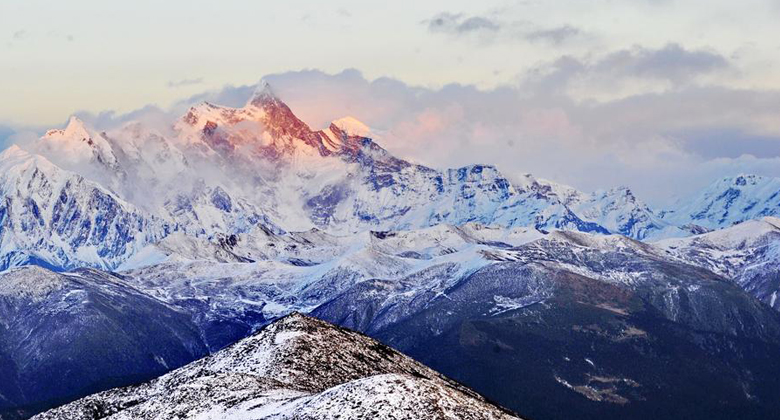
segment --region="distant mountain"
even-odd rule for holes
[[[72,269],[85,266],[107,269],[112,269],[146,245],[164,238],[173,228],[170,224],[138,208],[122,199],[108,189],[75,173],[60,168],[41,156],[27,153],[14,145],[0,153],[0,271],[10,267],[31,264],[58,269]]]
[[[260,224],[277,233],[316,228],[341,235],[373,230],[417,229],[443,223],[458,225],[471,222],[508,227],[525,226],[543,230],[559,229],[601,233],[617,233],[640,239],[687,236],[692,230],[661,218],[625,187],[589,194],[527,175],[512,183],[495,166],[477,164],[439,171],[394,157],[365,135],[371,130],[353,118],[341,118],[324,130],[312,130],[265,85],[240,109],[204,103],[191,107],[185,115],[165,127],[151,127],[134,121],[109,132],[96,132],[77,118],[72,118],[64,129],[51,130],[24,150],[14,146],[0,155],[3,172],[0,187],[0,221],[3,225],[0,269],[34,262],[60,270],[84,266],[114,270],[146,244],[156,242],[174,231],[205,239],[247,233]]]
[[[189,315],[136,289],[122,277],[95,270],[85,270],[64,274],[52,272],[43,268],[29,266],[10,270],[0,274],[0,392],[0,419],[23,418],[47,408],[99,390],[150,379],[206,354],[207,349]]]
[[[780,314],[757,301],[726,278],[667,255],[663,249],[623,237],[567,232],[557,232],[518,246],[483,250],[484,257],[495,262],[460,274],[456,267],[435,266],[400,279],[366,279],[313,310],[312,315],[365,332],[399,349],[506,406],[521,411],[530,418],[551,419],[657,418],[659,410],[672,417],[693,419],[766,418],[779,408],[773,395],[780,390],[774,369],[780,366]]]
[[[761,418],[778,409],[774,397],[780,388],[773,368],[780,365],[780,314],[752,297],[753,291],[741,283],[740,278],[760,278],[749,273],[766,274],[758,284],[772,284],[774,260],[764,258],[780,243],[768,218],[759,229],[723,233],[722,241],[712,234],[648,244],[622,236],[560,231],[546,233],[532,228],[499,228],[470,223],[461,226],[441,225],[413,231],[374,231],[339,237],[319,230],[283,234],[261,229],[212,241],[175,233],[137,253],[120,276],[90,270],[56,276],[122,284],[184,316],[204,345],[213,353],[284,315],[298,310],[366,333],[403,351],[510,408],[534,418],[569,418],[574,411],[581,418],[652,418],[660,407],[676,416],[691,418]],[[90,329],[63,325],[58,330],[72,339],[72,346],[92,347]],[[730,254],[729,249],[745,257],[746,264],[733,264],[727,271],[710,265],[709,255]],[[61,299],[53,294],[44,305],[30,308],[29,318],[47,323],[46,310]],[[10,325],[8,343],[22,343],[30,325]],[[105,357],[123,357],[127,343],[115,340]],[[127,311],[116,325],[131,324],[141,315]],[[13,284],[0,275],[0,284]],[[98,380],[93,389],[105,389]]]
[[[670,239],[658,242],[656,245],[665,249],[667,253],[687,262],[698,265],[729,278],[759,300],[780,311],[780,236],[780,217],[764,217],[763,219],[747,221],[724,229],[685,238]]]
[[[487,401],[477,394],[388,347],[358,333],[340,328],[299,314],[292,314],[277,321],[257,333],[221,351],[174,371],[146,384],[99,393],[34,417],[38,419],[82,419],[107,418],[113,419],[204,418],[344,419],[388,418],[397,419],[516,419],[511,413]]]
[[[711,230],[725,228],[748,220],[757,219],[768,216],[780,216],[780,179],[744,174],[736,176],[723,178],[703,190],[694,197],[683,199],[677,207],[663,214],[663,220],[679,225],[695,224]]]
[[[661,237],[677,237],[691,234],[690,229],[670,224],[658,217],[650,207],[635,196],[628,187],[617,187],[609,190],[590,193],[583,193],[571,187],[544,180],[537,179],[530,175],[525,175],[519,184],[524,190],[531,191],[538,195],[567,208],[583,220],[602,228],[598,229],[569,229],[589,232],[621,234],[636,239],[642,240]]]
[[[87,268],[60,274],[33,265],[0,272],[0,319],[9,320],[0,324],[0,373],[11,380],[0,381],[0,418],[13,420],[96,391],[132,384],[158,375],[238,341],[270,322],[295,310],[310,310],[366,278],[394,278],[443,262],[439,257],[461,258],[469,254],[475,267],[484,264],[473,247],[480,243],[520,243],[542,235],[539,231],[520,228],[510,231],[486,228],[471,224],[463,227],[436,226],[419,232],[397,233],[368,232],[346,237],[333,236],[319,230],[279,234],[262,229],[232,237],[221,237],[213,242],[176,233],[140,251],[129,263],[136,267],[119,275]],[[462,270],[470,270],[471,263],[464,263]]]

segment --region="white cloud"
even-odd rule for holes
[[[581,34],[581,30],[569,24],[553,28],[539,29],[531,31],[526,34],[526,39],[533,41],[547,41],[555,44],[559,44],[571,38]]]
[[[422,22],[427,28],[429,32],[436,34],[445,34],[457,37],[465,37],[475,35],[482,41],[517,41],[542,42],[557,45],[583,34],[582,30],[570,24],[565,24],[552,27],[543,27],[526,20],[509,19],[498,16],[467,15],[462,13],[444,12]]]
[[[498,31],[501,27],[496,21],[482,16],[472,16],[468,17],[461,14],[454,14],[445,12],[438,15],[429,20],[423,21],[431,32],[438,32],[458,34],[463,34],[486,31],[491,32]]]
[[[203,84],[204,80],[200,77],[194,78],[175,80],[169,81],[166,85],[170,88],[174,88],[185,87]]]

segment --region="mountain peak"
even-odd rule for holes
[[[253,107],[262,111],[262,115],[259,120],[264,124],[266,130],[273,136],[277,138],[287,137],[301,140],[313,147],[318,148],[322,152],[322,140],[316,132],[312,131],[310,127],[296,116],[286,103],[276,96],[267,82],[261,81],[247,107]]]
[[[30,155],[16,144],[11,144],[10,146],[0,152],[0,160],[5,160],[14,157],[20,157]]]
[[[117,160],[111,146],[103,135],[93,135],[84,122],[76,116],[72,116],[64,129],[50,130],[38,140],[32,151],[43,155],[56,164],[70,170],[78,170],[80,166],[90,161],[96,162],[107,167],[116,168]]]
[[[258,84],[248,104],[263,108],[268,104],[283,104],[281,100],[277,97],[270,85],[266,80],[261,80]]]
[[[294,114],[292,110],[277,96],[267,82],[261,81],[253,95],[244,107],[240,108],[225,107],[205,102],[192,106],[186,114],[175,124],[178,129],[191,132],[193,127],[197,136],[205,135],[214,146],[228,150],[235,150],[234,141],[252,142],[265,132],[272,138],[278,153],[283,153],[295,149],[295,142],[300,141],[316,149],[322,154],[330,153],[323,144],[323,134],[314,131]],[[245,122],[261,124],[261,126],[241,124]],[[228,134],[218,134],[217,127]]]
[[[737,174],[739,175],[725,177],[715,182],[704,189],[695,197],[680,203],[670,214],[670,220],[675,223],[682,224],[686,222],[691,222],[709,229],[719,229],[749,220],[767,216],[775,216],[779,214],[780,202],[780,178],[776,178],[750,174]]]
[[[705,190],[716,192],[732,188],[741,189],[764,184],[771,183],[775,178],[753,174],[743,173],[729,176],[725,176],[715,181],[708,186]]]
[[[606,192],[606,195],[617,197],[622,197],[629,201],[634,202],[636,198],[632,191],[629,187],[625,186],[618,186],[612,188]]]
[[[20,147],[16,144],[11,144],[10,146],[0,152],[0,173],[5,174],[9,172],[13,168],[22,163],[34,161],[35,156]],[[46,159],[40,158],[41,162]]]
[[[351,116],[347,116],[333,121],[332,124],[342,131],[348,135],[362,137],[371,137],[371,128],[362,122],[355,118]]]
[[[86,128],[84,123],[81,119],[76,116],[71,116],[65,129],[65,133],[67,134],[86,133]]]
[[[86,141],[90,136],[83,121],[75,116],[71,116],[68,121],[64,129],[56,129],[48,130],[45,135],[44,138],[55,138],[59,140],[66,140],[70,139]]]

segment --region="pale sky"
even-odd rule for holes
[[[386,75],[410,84],[434,87],[456,82],[487,88],[502,83],[515,83],[518,76],[543,62],[565,55],[587,55],[639,45],[653,49],[674,41],[689,49],[707,49],[729,57],[739,57],[736,66],[741,75],[721,75],[736,84],[780,88],[780,7],[777,1],[619,0],[495,1],[428,0],[404,1],[188,1],[6,0],[0,3],[0,119],[10,123],[41,124],[61,122],[78,109],[127,111],[151,103],[165,105],[190,94],[231,84],[253,83],[264,75],[292,70],[317,69],[333,73],[348,68],[358,68],[369,80]],[[433,32],[426,23],[442,13],[483,18],[498,26],[470,31],[456,27]],[[573,31],[553,40],[553,31],[568,27]]]
[[[113,111],[117,115],[152,105],[167,110],[189,97],[215,97],[227,86],[248,86],[271,74],[294,109],[301,108],[305,120],[315,125],[346,110],[388,134],[386,147],[409,158],[440,165],[459,164],[470,158],[493,159],[507,172],[531,172],[589,189],[607,187],[615,172],[651,196],[663,195],[662,181],[652,185],[645,179],[648,168],[679,162],[669,173],[683,174],[690,169],[697,187],[706,178],[745,170],[779,177],[780,121],[780,0],[704,0],[408,1],[124,1],[72,0],[68,1],[3,0],[0,11],[0,142],[12,132],[61,126],[72,113]],[[590,162],[611,162],[607,166],[573,168],[567,158],[539,158],[556,154],[540,145],[550,143],[578,150],[597,150]],[[418,145],[450,138],[457,131],[466,154],[440,158]],[[314,94],[317,90],[339,96],[322,83],[360,92],[360,101]],[[526,151],[522,156],[488,152],[508,145]],[[394,106],[417,110],[408,114],[387,111]],[[393,89],[380,88],[386,79],[397,83]],[[468,102],[481,104],[467,113]],[[410,92],[401,101],[397,89]],[[395,104],[380,109],[372,103]]]

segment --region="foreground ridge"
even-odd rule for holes
[[[518,418],[463,386],[446,378],[406,356],[364,335],[298,313],[294,313],[276,321],[253,335],[229,347],[144,384],[99,393],[38,415],[33,419],[149,419],[156,418],[205,419],[230,418],[319,419],[330,418],[351,419],[374,418],[415,419],[419,418],[508,419]]]

